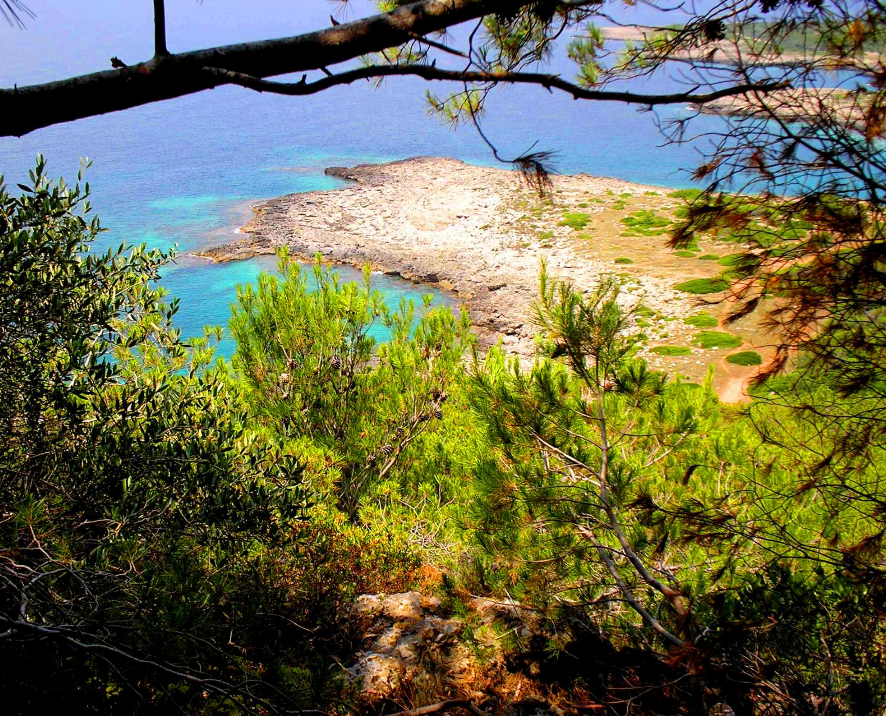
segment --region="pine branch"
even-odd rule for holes
[[[559,75],[522,72],[493,72],[448,70],[431,65],[415,64],[398,65],[374,65],[329,75],[309,84],[304,76],[298,83],[284,83],[264,80],[240,73],[209,67],[203,69],[228,84],[233,84],[259,92],[266,92],[289,96],[301,96],[315,94],[339,85],[350,84],[358,80],[400,76],[415,76],[430,81],[450,81],[454,82],[524,84],[537,85],[549,90],[557,89],[572,95],[573,99],[597,101],[615,101],[651,106],[682,103],[703,104],[725,97],[745,94],[752,91],[765,93],[788,87],[785,82],[767,82],[737,85],[698,95],[692,91],[667,94],[648,94],[620,91],[588,89],[562,79]]]
[[[130,108],[200,92],[226,84],[203,69],[212,67],[261,78],[318,69],[372,54],[489,14],[506,10],[517,11],[531,0],[420,0],[388,12],[297,36],[211,48],[183,53],[162,55],[129,67],[84,75],[45,84],[0,90],[0,136],[21,136],[43,127]],[[155,39],[159,33],[159,23],[155,23]],[[166,40],[158,45],[162,51]]]
[[[688,102],[702,104],[718,99],[751,91],[766,92],[786,87],[784,83],[747,83],[704,94],[693,91],[662,95],[588,89],[551,74],[516,72],[453,71],[425,65],[375,66],[333,74],[325,68],[416,40],[436,47],[443,44],[427,40],[427,35],[470,20],[532,4],[529,0],[422,0],[389,12],[298,36],[170,54],[166,46],[164,1],[155,0],[155,57],[147,62],[127,66],[118,61],[116,69],[44,84],[0,90],[0,136],[20,136],[46,126],[122,110],[232,84],[260,91],[295,96],[312,94],[360,79],[410,75],[432,80],[485,83],[531,84],[565,92],[577,99],[620,101],[650,106]],[[265,81],[266,77],[322,69],[328,76],[315,82],[283,83]],[[446,51],[456,55],[459,51],[446,47]]]

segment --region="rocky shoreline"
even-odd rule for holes
[[[528,218],[537,199],[513,171],[473,166],[453,159],[422,157],[381,165],[329,168],[326,173],[350,181],[344,188],[283,196],[255,206],[253,220],[242,229],[242,239],[195,254],[216,261],[238,260],[272,252],[285,245],[293,256],[310,261],[318,253],[328,262],[361,266],[368,262],[372,269],[443,289],[464,303],[483,344],[489,345],[501,340],[509,351],[525,356],[532,355],[535,329],[531,322],[531,305],[537,295],[540,260],[544,257],[554,275],[574,282],[581,288],[592,289],[601,274],[613,272],[611,263],[589,258],[572,239],[573,230],[551,221],[550,231],[540,233]],[[658,188],[612,179],[578,175],[554,177],[554,199],[544,209],[559,217],[563,206],[592,194],[642,197]],[[685,297],[672,289],[672,282],[651,276],[637,276],[638,288],[625,294],[627,302],[642,300],[653,308],[667,308],[669,314],[688,314],[692,309]]]
[[[792,88],[763,94],[748,94],[719,98],[698,107],[699,111],[706,114],[726,116],[737,116],[766,119],[776,117],[786,122],[810,122],[825,117],[830,122],[863,130],[866,109],[862,102],[863,98],[844,89],[826,88]]]
[[[771,67],[791,67],[815,62],[820,67],[837,68],[844,66],[848,68],[855,67],[853,59],[834,54],[778,51],[767,46],[767,51],[760,53],[756,52],[752,43],[745,39],[727,39],[705,43],[691,48],[681,48],[674,51],[669,55],[671,59],[685,60],[707,65],[715,65]],[[655,37],[667,32],[666,28],[638,25],[606,26],[600,28],[605,39],[614,42],[631,42],[641,44]],[[867,52],[864,56],[864,62],[871,66],[876,65],[881,58],[877,52]]]

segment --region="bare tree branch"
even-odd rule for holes
[[[167,47],[166,38],[165,0],[153,0],[154,10],[155,48],[155,58],[168,56],[169,54]]]
[[[245,43],[163,56],[124,68],[85,75],[40,85],[0,90],[0,136],[21,136],[40,128],[64,122],[126,109],[211,89],[223,83],[204,71],[204,67],[214,67],[260,78],[319,69],[406,43],[416,36],[423,36],[491,13],[519,9],[530,0],[421,0],[388,12],[322,30],[286,38]]]
[[[218,68],[206,67],[205,71],[224,81],[217,84],[234,84],[257,91],[292,96],[300,96],[314,94],[338,85],[349,84],[361,79],[400,76],[416,76],[425,80],[488,83],[533,84],[549,89],[557,89],[572,95],[574,99],[602,101],[617,101],[651,106],[656,105],[683,103],[703,104],[720,98],[738,95],[751,91],[768,92],[786,87],[784,83],[770,82],[732,86],[708,93],[696,94],[690,91],[670,94],[644,94],[621,91],[587,89],[562,79],[559,75],[522,72],[494,72],[449,70],[430,65],[405,64],[401,65],[373,65],[330,75],[309,84],[304,76],[299,83],[283,83],[264,80],[244,74]]]
[[[0,136],[20,136],[43,127],[191,94],[231,83],[259,91],[296,96],[316,93],[334,86],[365,79],[394,76],[416,76],[428,80],[444,80],[461,82],[530,84],[566,92],[576,99],[621,101],[649,106],[690,102],[698,104],[751,91],[765,92],[786,87],[783,83],[747,83],[703,94],[690,91],[663,95],[589,89],[567,81],[558,75],[526,72],[457,71],[417,64],[369,66],[332,74],[326,67],[415,40],[456,55],[461,53],[426,38],[427,34],[473,19],[530,4],[527,0],[422,0],[396,10],[327,29],[288,38],[246,43],[170,55],[166,46],[164,1],[155,0],[155,57],[149,61],[129,66],[118,60],[119,69],[80,76],[40,85],[0,90]],[[313,83],[278,83],[265,81],[265,77],[321,69],[328,76]]]
[[[588,528],[580,528],[580,533],[590,541],[612,576],[621,594],[627,602],[656,633],[673,645],[678,647],[683,645],[683,641],[669,631],[641,604],[630,587],[625,581],[607,550],[596,538],[593,532]]]
[[[450,54],[463,58],[467,58],[466,54],[443,43],[432,40],[426,37],[422,37],[411,32],[411,37],[416,41]]]

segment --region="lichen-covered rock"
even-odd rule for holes
[[[466,671],[465,656],[454,640],[464,624],[458,619],[445,618],[439,615],[441,604],[439,599],[414,592],[388,595],[362,595],[356,599],[352,611],[353,617],[370,622],[363,635],[364,646],[348,670],[350,677],[359,682],[362,696],[368,700],[375,700],[391,696],[408,684],[413,689],[420,686],[427,688],[439,688],[456,687]]]

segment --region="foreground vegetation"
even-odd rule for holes
[[[882,377],[843,399],[837,374],[805,370],[770,380],[747,409],[720,405],[711,388],[653,372],[640,359],[613,279],[586,296],[543,272],[537,310],[539,358],[527,368],[500,352],[476,353],[465,316],[427,306],[389,308],[369,284],[344,284],[318,263],[310,277],[283,254],[280,275],[241,289],[230,326],[239,346],[231,364],[212,358],[217,331],[185,342],[173,327],[175,308],[153,284],[167,256],[141,249],[90,252],[101,225],[89,217],[86,191],[47,181],[42,161],[18,199],[0,191],[0,581],[0,685],[11,713],[37,713],[62,703],[76,713],[382,712],[465,695],[452,685],[371,701],[345,673],[355,636],[349,607],[360,593],[434,590],[453,614],[476,595],[519,607],[535,627],[502,632],[495,660],[478,651],[486,697],[474,707],[504,714],[520,699],[497,687],[504,673],[523,679],[534,698],[572,712],[594,707],[613,713],[834,713],[874,714],[886,706],[883,448],[871,424]],[[389,329],[390,341],[376,346],[367,331],[379,321]],[[733,349],[728,334],[703,330],[699,337]],[[467,628],[456,638],[475,644]]]

